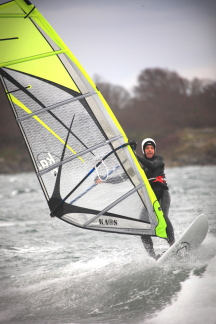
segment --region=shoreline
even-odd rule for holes
[[[26,173],[35,172],[33,165],[31,162],[30,158],[26,159],[19,159],[19,161],[16,157],[12,162],[10,160],[10,162],[0,157],[0,174],[4,174],[6,175],[11,174]],[[216,166],[216,161],[215,159],[200,157],[200,159],[188,157],[184,156],[184,158],[171,160],[167,158],[167,160],[165,157],[166,167],[167,168],[183,167],[190,166]]]
[[[198,165],[202,166],[207,165],[216,165],[216,128],[206,128],[200,129],[190,128],[186,128],[178,131],[173,135],[165,134],[160,137],[166,141],[162,142],[160,139],[156,140],[159,148],[156,153],[163,156],[165,161],[166,167],[175,167],[193,165]],[[4,141],[0,142],[0,174],[10,174],[24,172],[33,172],[34,170],[33,164],[24,141],[21,137],[17,137],[12,140]],[[142,154],[139,145],[136,152],[140,155]],[[134,138],[136,137],[131,135],[130,138]],[[141,140],[137,139],[138,144]],[[175,140],[171,137],[174,136]]]

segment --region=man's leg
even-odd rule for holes
[[[142,235],[144,236],[141,236],[141,239],[143,243],[145,248],[149,255],[150,256],[156,259],[156,255],[153,247],[153,242],[151,236],[146,235]]]

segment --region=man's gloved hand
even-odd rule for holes
[[[133,151],[135,151],[137,146],[137,142],[133,140],[130,140],[129,143]]]

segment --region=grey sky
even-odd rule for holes
[[[146,68],[160,67],[175,71],[180,75],[189,79],[196,77],[216,80],[216,0],[62,0],[31,0],[51,24],[75,55],[91,77],[95,74],[102,76],[106,81],[129,88],[135,84],[140,71]]]

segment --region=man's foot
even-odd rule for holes
[[[161,256],[161,254],[157,254],[155,257],[156,262]]]
[[[167,238],[167,243],[170,245],[168,246],[172,246],[175,242],[175,239],[174,238],[172,239]]]
[[[164,250],[163,252],[156,255],[155,258],[157,261],[165,252]]]

